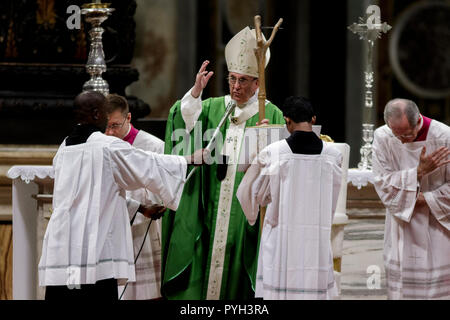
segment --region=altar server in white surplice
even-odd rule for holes
[[[288,97],[285,102],[282,109],[290,137],[267,146],[256,158],[246,173],[237,191],[237,197],[250,224],[255,224],[260,206],[267,206],[259,251],[255,296],[267,299],[330,299],[338,294],[333,273],[333,259],[331,245],[331,227],[341,183],[341,168],[342,154],[330,144],[321,141],[312,130],[312,125],[316,119],[311,104],[307,99],[299,97]]]
[[[404,99],[394,99],[387,104],[384,111],[385,125],[375,130],[373,146],[373,170],[375,174],[375,188],[386,209],[385,237],[384,242],[384,257],[388,294],[389,299],[450,299],[450,167],[448,158],[450,153],[450,128],[444,124],[421,115],[415,103]]]
[[[66,299],[105,299],[114,300],[118,299],[117,284],[135,280],[134,256],[130,225],[126,203],[125,191],[146,187],[160,196],[165,206],[176,210],[183,190],[187,164],[192,162],[193,156],[184,157],[161,155],[136,149],[120,139],[102,134],[107,124],[107,116],[105,108],[106,99],[102,94],[95,92],[85,92],[75,97],[74,110],[78,124],[73,132],[64,140],[53,160],[55,174],[53,204],[53,211],[43,241],[42,255],[39,264],[39,284],[46,287],[46,299],[51,300]]]
[[[136,282],[131,283],[125,288],[119,287],[119,294],[124,292],[122,300],[140,300],[157,299],[161,297],[160,289],[161,277],[161,220],[155,218],[151,221],[142,214],[142,209],[157,211],[165,211],[160,198],[147,189],[144,188],[131,191],[127,191],[128,207],[130,218],[133,222],[131,226],[135,256],[136,266]],[[142,150],[164,154],[164,141],[142,130],[137,130],[131,123],[131,115],[126,98],[116,94],[108,94],[107,99],[108,124],[105,134],[117,137],[127,142],[131,145]]]

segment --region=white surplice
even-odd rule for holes
[[[39,282],[40,286],[91,284],[103,279],[116,278],[119,284],[135,280],[134,255],[129,217],[126,205],[126,190],[134,190],[140,188],[146,188],[160,196],[165,206],[176,211],[183,189],[187,166],[184,157],[164,155],[139,150],[118,138],[107,136],[99,132],[93,132],[84,144],[66,146],[64,141],[53,160],[55,175],[53,203],[53,212],[44,237],[42,255],[39,264]]]
[[[144,237],[148,227],[150,220],[140,213],[136,213],[140,204],[148,205],[161,204],[162,202],[159,197],[147,189],[144,188],[132,191],[127,191],[127,198],[134,200],[129,202],[129,208],[130,220],[135,216],[132,228],[132,234],[135,258],[142,246],[141,251],[135,265],[136,275],[136,282],[129,283],[123,296],[122,300],[144,300],[160,298],[161,269],[161,219],[152,221],[144,243]],[[139,130],[133,143],[133,147],[147,151],[164,154],[164,141],[142,130]],[[119,295],[122,293],[124,288],[119,288]]]
[[[331,244],[331,228],[341,183],[341,168],[342,154],[330,144],[324,143],[322,153],[318,155],[310,155],[294,154],[285,139],[267,146],[253,162],[244,177],[237,191],[237,197],[250,224],[255,224],[260,206],[267,206],[260,244],[255,296],[267,299],[332,299],[337,293],[333,271],[333,260]]]
[[[427,136],[425,141],[402,144],[392,133],[390,129],[385,125],[375,131],[373,146],[373,170],[375,174],[375,187],[377,192],[386,208],[386,214],[384,248],[384,256],[388,294],[389,299],[450,299],[450,165],[442,166],[424,177],[419,182],[417,178],[417,169],[422,149],[425,145],[427,154],[431,153],[443,145],[450,149],[450,128],[444,124],[432,119]],[[423,192],[428,206],[414,206],[419,192]]]

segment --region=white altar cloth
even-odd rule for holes
[[[370,183],[373,184],[374,182],[374,175],[373,171],[369,170],[361,170],[354,168],[348,170],[347,181],[347,183],[352,183],[353,186],[357,187],[357,189],[361,189],[363,187],[367,186],[369,182]]]
[[[38,298],[38,265],[40,249],[37,242],[40,235],[42,223],[39,223],[38,201],[33,196],[38,194],[44,190],[43,184],[48,184],[53,185],[52,181],[54,175],[52,166],[12,166],[6,176],[13,180],[12,187],[13,235],[13,300],[33,300]]]

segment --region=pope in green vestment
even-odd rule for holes
[[[185,186],[177,212],[170,211],[163,219],[162,226],[162,261],[162,294],[169,299],[206,299],[212,296],[221,299],[246,299],[253,297],[256,272],[258,251],[259,224],[249,225],[235,195],[244,172],[236,172],[236,163],[226,165],[227,174],[221,182],[218,176],[222,169],[220,164],[199,167]],[[209,98],[202,102],[202,110],[198,120],[202,128],[202,136],[207,129],[216,129],[225,111],[225,97]],[[180,141],[172,141],[172,134],[176,129],[185,128],[185,123],[181,111],[181,104],[179,100],[171,109],[166,130],[166,153],[170,153]],[[268,103],[266,107],[266,118],[272,124],[283,124],[284,120],[282,113],[275,105]],[[258,112],[244,122],[245,127],[255,126],[258,119]],[[230,126],[229,118],[221,130],[222,140]],[[228,206],[220,204],[221,193],[223,197],[231,197]],[[221,237],[221,243],[214,240],[218,231],[227,235]],[[195,130],[190,135],[192,151],[194,149]],[[224,252],[212,255],[215,244],[217,249]],[[214,255],[222,258],[217,261],[212,261]],[[224,216],[223,223],[218,220],[218,216]],[[203,141],[204,148],[209,141]],[[216,275],[209,274],[213,271]]]
[[[259,234],[259,224],[249,226],[236,195],[236,191],[245,173],[236,171],[245,128],[256,125],[259,118],[257,97],[259,85],[257,64],[254,49],[256,45],[255,32],[247,27],[230,40],[225,49],[225,56],[229,73],[228,80],[230,91],[229,95],[201,100],[201,94],[213,74],[205,70],[210,61],[205,61],[197,74],[194,86],[186,95],[171,108],[166,129],[165,153],[191,154],[193,150],[206,147],[214,131],[218,127],[228,105],[233,102],[237,106],[220,130],[220,134],[213,145],[211,156],[216,160],[212,164],[199,167],[186,184],[177,211],[168,211],[162,221],[162,261],[161,274],[162,278],[161,291],[163,296],[169,299],[248,299],[254,296],[255,281],[257,265]],[[282,112],[273,104],[266,101],[265,117],[270,124],[285,124]],[[266,61],[268,62],[271,55],[267,50]]]

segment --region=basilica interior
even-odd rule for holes
[[[450,119],[450,5],[444,1],[394,0],[390,1],[362,0],[330,1],[294,0],[109,0],[109,7],[114,9],[102,24],[104,29],[102,40],[106,70],[102,76],[109,86],[109,92],[125,96],[129,102],[133,125],[163,139],[169,108],[192,87],[197,71],[204,60],[212,61],[208,68],[215,74],[202,94],[203,98],[225,95],[228,89],[224,47],[231,37],[246,26],[254,28],[254,15],[262,16],[263,33],[267,36],[280,17],[283,22],[270,48],[271,58],[266,70],[267,99],[280,106],[288,95],[298,95],[310,98],[317,112],[317,124],[321,126],[321,133],[350,146],[349,168],[357,168],[361,156],[360,149],[363,144],[362,123],[371,123],[376,128],[384,124],[383,108],[390,99],[401,97],[415,101],[423,114],[449,125]],[[69,133],[73,124],[71,110],[74,97],[83,91],[83,85],[90,77],[86,67],[90,50],[90,25],[76,8],[81,8],[89,1],[81,0],[1,0],[0,8],[0,300],[14,299],[14,256],[13,181],[7,174],[13,166],[24,165],[50,166],[58,146]],[[349,233],[343,235],[345,252],[345,241],[358,240],[356,221],[364,221],[369,228],[378,228],[374,237],[381,245],[384,208],[370,183],[365,186],[352,184],[349,180],[346,201]],[[367,40],[348,28],[355,23],[363,23],[367,19],[366,10],[371,5],[378,5],[382,24],[386,22],[391,28],[378,34],[372,48]],[[45,219],[52,206],[48,198],[35,196],[29,206],[39,207],[41,218]],[[51,178],[40,178],[36,194],[44,194],[51,189]],[[341,256],[336,269],[345,271],[345,254]],[[367,90],[371,92],[372,108],[366,108]],[[373,82],[368,86],[367,72],[372,68]],[[344,293],[358,295],[349,285]],[[39,289],[34,285],[35,297],[39,296]]]

